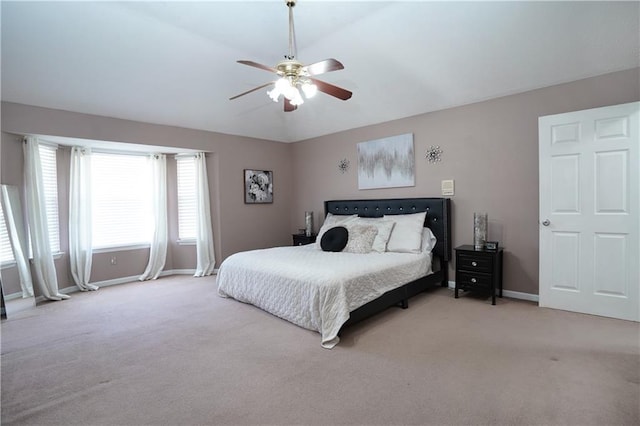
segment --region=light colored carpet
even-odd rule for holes
[[[134,283],[104,288],[96,292],[73,294],[70,300],[45,304],[2,322],[1,388],[2,425],[117,425],[285,424],[546,425],[640,425],[640,369],[639,324],[540,308],[531,303],[501,298],[495,307],[483,298],[469,297],[454,299],[451,290],[439,288],[411,299],[409,310],[393,308],[344,332],[342,341],[333,351],[321,348],[319,334],[298,327],[251,306],[216,296],[214,278],[168,277],[152,282]]]

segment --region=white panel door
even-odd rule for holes
[[[640,175],[639,118],[640,102],[548,116],[539,118],[540,224],[540,267],[539,302],[541,306],[636,321],[640,321]]]

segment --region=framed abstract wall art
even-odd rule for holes
[[[400,187],[415,186],[415,160],[413,134],[409,133],[360,143],[357,144],[358,156],[358,189],[370,189]]]

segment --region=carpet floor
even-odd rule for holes
[[[319,334],[296,326],[249,305],[216,296],[215,277],[199,278],[172,276],[149,282],[139,282],[103,288],[96,292],[74,293],[69,300],[45,303],[1,322],[1,420],[3,425],[248,425],[256,424],[369,425],[640,425],[640,326],[636,323],[536,307],[534,303],[504,298],[494,307],[484,297],[465,296],[455,300],[450,289],[438,288],[411,299],[409,309],[392,308],[345,331],[338,346],[331,350],[321,348]]]

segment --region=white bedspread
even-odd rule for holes
[[[390,290],[431,273],[431,253],[414,254],[389,252],[364,254],[323,252],[312,245],[302,246],[280,247],[237,253],[227,258],[220,267],[217,276],[218,291],[219,295],[255,305],[266,311],[300,326],[321,333],[323,347],[332,348],[339,342],[338,333],[342,325],[348,320],[350,312]]]

